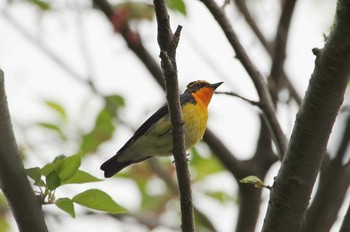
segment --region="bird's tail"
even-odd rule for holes
[[[104,175],[106,178],[110,177],[114,175],[126,167],[132,164],[141,162],[152,157],[152,156],[143,157],[143,158],[136,160],[121,162],[120,163],[117,159],[117,156],[114,156],[108,160],[101,165],[100,169],[104,171]]]

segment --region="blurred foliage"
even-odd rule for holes
[[[10,225],[8,221],[6,216],[9,210],[6,199],[2,193],[0,193],[0,232],[6,232],[10,231]]]
[[[48,1],[40,0],[25,0],[42,10],[51,10],[51,6],[49,2]]]
[[[185,17],[187,14],[187,12],[185,2],[182,0],[168,0],[167,2],[166,0],[168,8],[170,9],[176,12],[176,11],[184,15]]]
[[[80,148],[84,153],[84,154],[89,153],[95,152],[102,143],[111,139],[114,132],[115,132],[117,119],[117,113],[118,109],[124,106],[124,100],[121,96],[117,95],[110,95],[104,97],[104,105],[96,117],[95,124],[91,131],[83,135],[82,138]]]
[[[116,10],[120,13],[126,16],[127,20],[137,20],[135,21],[146,20],[151,21],[155,18],[154,17],[155,14],[153,5],[145,2],[139,1],[127,1],[114,5],[114,9]]]

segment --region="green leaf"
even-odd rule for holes
[[[42,175],[47,176],[53,171],[56,169],[59,164],[61,164],[61,162],[67,157],[63,155],[59,155],[57,156],[56,156],[54,160],[50,163],[46,164],[41,170]]]
[[[45,103],[48,107],[54,111],[65,121],[67,120],[67,115],[64,108],[63,107],[63,106],[56,102],[50,100],[46,100]]]
[[[55,132],[59,135],[62,140],[66,140],[67,138],[66,136],[58,125],[52,123],[40,122],[39,121],[38,125],[46,129],[51,130]]]
[[[81,153],[78,153],[78,154],[68,157],[64,159],[57,165],[56,170],[58,174],[60,179],[62,182],[69,179],[70,178],[76,173],[81,164]]]
[[[97,189],[91,189],[74,196],[72,200],[76,203],[89,208],[97,210],[104,211],[110,213],[119,213],[124,212],[127,210],[126,209],[117,204],[109,195],[102,191]]]
[[[183,0],[168,0],[167,3],[168,7],[173,10],[179,12],[185,16],[187,15],[185,3]]]
[[[61,181],[56,171],[52,171],[46,178],[46,183],[49,190],[53,190],[60,186]]]
[[[248,176],[238,181],[241,183],[248,184],[253,184],[255,188],[266,188],[271,189],[271,187],[264,184],[264,183],[259,177],[255,176]]]
[[[55,172],[58,176],[60,180],[60,182],[62,182],[72,177],[81,165],[81,153],[68,157],[64,156],[65,155],[60,155],[55,158],[53,162],[46,165],[42,168],[41,172],[44,176],[48,177],[53,172]]]
[[[33,167],[35,168],[31,168],[25,169],[26,175],[30,177],[32,179],[33,179],[35,183],[38,183],[41,179],[41,169],[38,167]]]
[[[63,181],[62,185],[65,184],[79,184],[83,183],[94,182],[103,181],[103,180],[91,175],[91,174],[88,173],[81,170],[77,170],[74,175],[70,178],[64,181]]]
[[[38,7],[42,10],[49,10],[51,8],[49,4],[50,3],[45,2],[47,1],[39,0],[27,0],[32,3]]]
[[[62,210],[69,214],[74,218],[75,218],[75,212],[74,205],[72,200],[68,198],[60,198],[55,201],[55,205]]]

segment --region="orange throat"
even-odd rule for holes
[[[194,93],[192,93],[193,96],[197,102],[198,103],[204,104],[206,107],[210,103],[214,90],[210,88],[203,88]]]

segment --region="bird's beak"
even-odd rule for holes
[[[223,83],[225,82],[217,82],[219,83],[212,84],[208,85],[215,90],[217,88]]]

